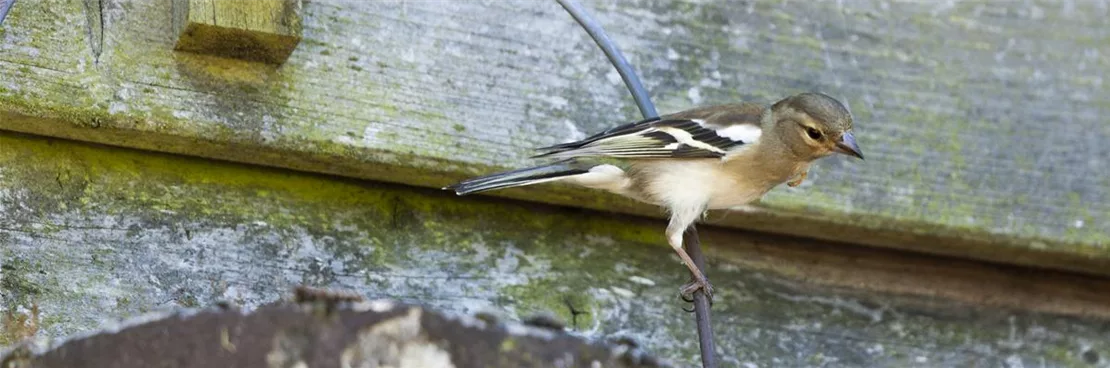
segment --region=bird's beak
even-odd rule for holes
[[[854,138],[853,134],[849,131],[842,136],[839,142],[836,143],[834,150],[839,153],[855,157],[862,160],[864,157]]]

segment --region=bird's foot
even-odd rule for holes
[[[696,291],[701,290],[706,294],[711,306],[713,302],[713,288],[708,279],[703,276],[701,277],[696,277],[690,282],[684,285],[679,289],[683,300],[691,303],[694,301],[693,296]]]
[[[790,187],[796,187],[800,185],[806,178],[808,174],[808,171],[804,171],[792,180],[786,183]]]

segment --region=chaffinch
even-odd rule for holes
[[[820,93],[802,93],[781,100],[768,107],[752,103],[740,103],[696,108],[664,116],[618,126],[578,141],[540,148],[537,158],[559,159],[551,164],[477,177],[443,188],[463,195],[483,191],[549,182],[567,182],[585,187],[604,190],[644,202],[665,207],[671,216],[665,237],[693,276],[693,281],[680,288],[684,298],[701,288],[711,297],[712,288],[705,276],[683,249],[683,232],[708,209],[725,209],[747,204],[760,198],[774,187],[783,183],[796,187],[805,178],[809,165],[817,159],[838,153],[864,159],[852,133],[853,118],[847,108],[834,98]],[[585,162],[589,158],[618,158],[622,165]]]

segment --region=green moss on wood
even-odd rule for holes
[[[1,119],[3,128],[103,143],[436,188],[464,177],[520,165],[530,146],[567,138],[565,123],[594,130],[636,115],[621,86],[601,82],[611,70],[591,44],[562,43],[574,23],[542,30],[516,29],[491,17],[500,14],[530,14],[547,19],[561,10],[532,4],[479,9],[465,3],[446,15],[413,6],[411,18],[391,19],[389,8],[365,2],[366,12],[350,12],[334,5],[305,8],[309,38],[299,45],[306,56],[281,67],[172,52],[175,39],[168,2],[127,2],[108,31],[103,52],[93,57],[83,27],[55,27],[87,21],[79,1],[49,5],[33,3],[11,17],[5,34],[28,46],[5,54],[0,70],[11,81],[0,87],[0,110],[45,118],[40,120]],[[1076,52],[1044,52],[1048,46],[1033,44],[1045,58],[1017,64],[985,46],[1022,34],[1031,42],[1068,39],[1093,25],[1082,16],[1048,13],[1073,27],[1060,32],[1037,32],[1037,27],[1015,27],[995,18],[975,16],[977,4],[963,4],[939,16],[920,4],[902,3],[883,10],[852,2],[793,5],[758,1],[749,15],[744,8],[678,2],[597,6],[610,19],[639,18],[612,31],[624,38],[665,112],[690,106],[689,89],[699,87],[705,103],[742,99],[769,101],[796,90],[819,89],[839,94],[851,103],[864,145],[882,153],[862,165],[818,164],[813,187],[774,193],[764,202],[776,215],[760,217],[729,216],[715,224],[998,261],[1103,273],[1108,261],[1104,195],[1088,190],[1080,202],[1065,206],[1064,188],[1076,182],[1091,188],[1101,181],[1071,174],[1040,178],[1051,194],[1021,197],[1027,190],[998,192],[983,190],[1030,177],[1022,172],[1046,169],[1037,159],[1021,154],[1000,160],[1009,180],[980,174],[997,168],[977,147],[998,147],[998,136],[1017,136],[1036,127],[1006,109],[1048,101],[1041,95],[1021,93],[1045,89],[1025,82],[1100,41],[1087,36],[1050,45]],[[583,194],[549,186],[500,192],[495,195],[625,213],[658,214],[655,210],[594,193]],[[962,58],[998,63],[1015,74],[995,82],[977,77],[987,72],[960,67]],[[442,15],[456,21],[493,24],[487,32],[470,29],[466,42],[458,41],[458,29],[439,26]],[[1097,96],[1096,86],[1054,74],[1052,88]],[[432,35],[415,39],[363,36],[416,26]],[[437,58],[410,59],[397,49],[435,51]],[[676,61],[644,50],[670,49],[680,54]],[[427,71],[453,77],[426,81],[413,76]],[[884,189],[913,190],[905,203]],[[480,53],[440,53],[452,47],[480,49]],[[652,7],[653,19],[640,19],[637,10]],[[1085,111],[1105,105],[1093,102],[1075,107]],[[923,164],[912,159],[933,154],[939,157]],[[1090,68],[1106,68],[1103,60],[1088,60]],[[790,217],[791,227],[770,222]],[[1002,85],[1003,80],[1020,84],[1016,88]],[[1076,121],[1094,124],[1079,113]],[[507,29],[517,38],[505,41]]]
[[[661,222],[452,195],[443,192],[62,141],[0,134],[0,189],[0,205],[12,210],[1,217],[0,248],[5,250],[4,290],[32,295],[43,311],[43,333],[53,337],[98,326],[107,314],[118,317],[171,306],[206,306],[231,296],[234,303],[252,306],[282,297],[292,282],[351,289],[373,298],[386,297],[421,302],[461,312],[475,312],[471,307],[494,306],[520,316],[550,311],[582,333],[632,333],[654,352],[686,361],[697,349],[690,316],[683,312],[675,290],[688,277],[663,243]],[[741,255],[712,257],[711,275],[719,291],[714,308],[719,343],[738,360],[769,363],[772,356],[791,361],[860,359],[856,365],[878,362],[902,365],[923,356],[970,349],[997,349],[997,342],[1016,333],[998,311],[935,310],[935,300],[919,301],[814,288],[800,281],[802,264],[775,264],[762,273],[727,262]],[[1049,346],[1063,352],[1059,362],[1083,354],[1077,342],[1102,332],[1086,329],[1092,322],[1023,315],[1052,334],[1019,331],[1029,342],[1023,356],[1041,357]],[[857,351],[881,344],[883,352],[861,357]],[[16,239],[13,234],[26,234],[39,240]],[[240,294],[224,295],[228,289],[247,290]]]

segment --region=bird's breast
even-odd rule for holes
[[[637,165],[634,185],[639,188],[645,200],[650,203],[654,203],[672,208],[697,206],[709,209],[717,209],[733,207],[749,203],[758,199],[776,185],[749,173],[739,173],[731,171],[717,159],[679,160],[673,161],[661,160]]]
[[[724,163],[717,184],[713,188],[708,205],[709,209],[725,209],[749,204],[759,199],[775,187],[784,183],[807,169],[808,165],[804,163],[773,160],[761,157],[749,157]]]
[[[761,183],[748,183],[740,182],[718,188],[710,198],[708,205],[708,209],[725,209],[745,205],[753,202],[759,199],[771,189],[774,185],[765,185]]]

